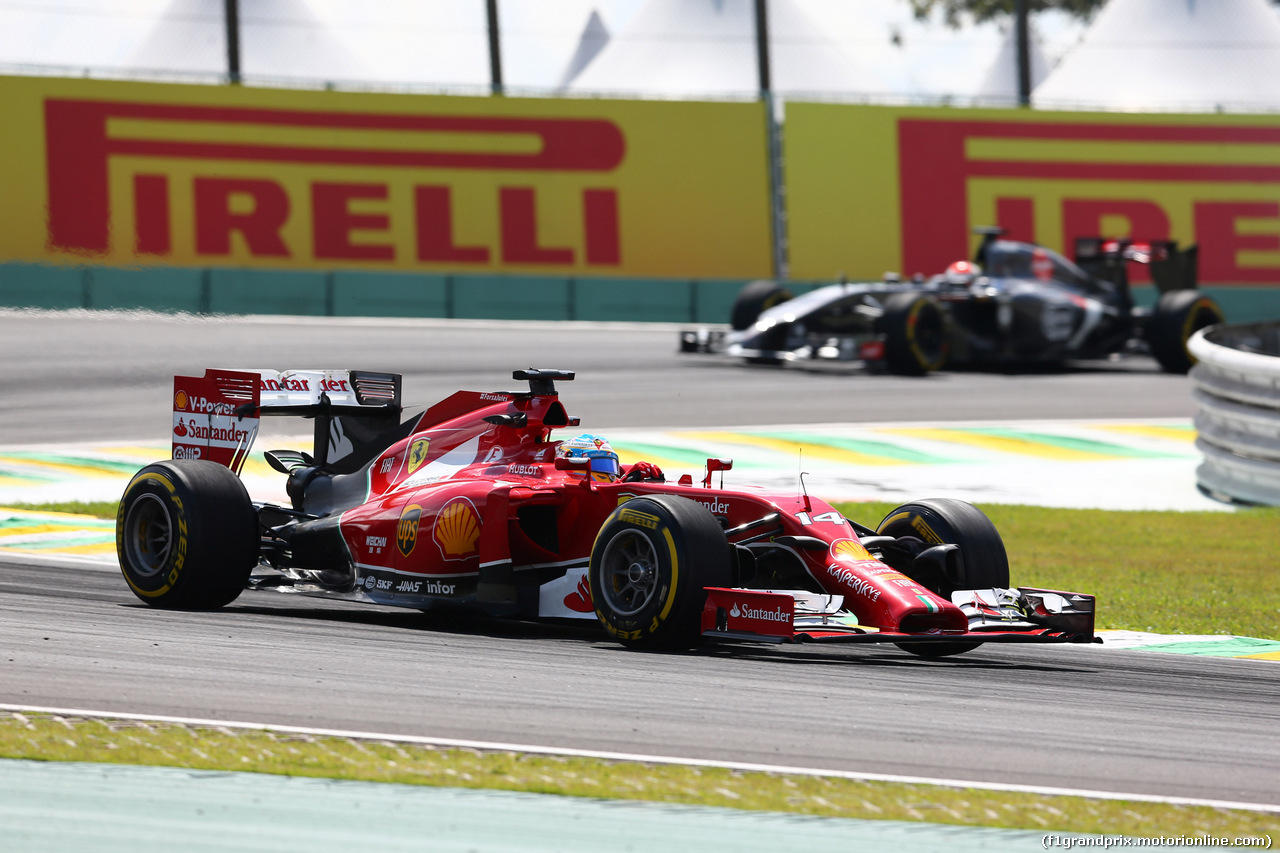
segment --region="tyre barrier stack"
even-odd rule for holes
[[[1204,455],[1204,461],[1197,469],[1197,487],[1216,499],[1280,507],[1280,320],[1242,325],[1216,325],[1198,331],[1187,344],[1197,363],[1190,374],[1193,384],[1193,397],[1199,409],[1196,417],[1197,447]]]

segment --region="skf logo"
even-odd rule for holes
[[[120,253],[177,259],[295,260],[319,264],[345,261],[392,267],[615,267],[621,264],[618,192],[601,178],[621,165],[627,148],[620,127],[609,119],[382,113],[48,99],[44,102],[48,195],[48,243],[52,248],[78,255]],[[552,205],[563,222],[576,207],[578,236],[559,232],[558,245],[543,245],[538,223],[550,222]],[[113,204],[133,211],[133,234],[127,245],[112,246]],[[130,169],[116,194],[132,193],[132,200],[112,199],[112,178],[126,163]],[[490,181],[477,181],[463,171],[489,173]]]
[[[402,511],[397,527],[397,546],[402,556],[406,557],[410,556],[417,542],[419,525],[422,509],[419,505],[412,504],[406,506]]]
[[[434,538],[444,558],[448,560],[463,559],[478,552],[478,541],[480,534],[480,521],[478,511],[468,499],[459,497],[447,503],[436,516],[434,531]]]
[[[1009,239],[1059,246],[1070,256],[1076,236],[1132,237],[1139,240],[1177,240],[1199,245],[1199,275],[1202,282],[1280,282],[1280,168],[1274,162],[1280,127],[1256,122],[1252,124],[1121,122],[977,121],[905,117],[898,120],[903,266],[906,272],[942,270],[955,259],[971,256],[970,226],[999,224]],[[1131,266],[1132,281],[1149,281],[1146,267]]]
[[[413,441],[410,448],[407,465],[407,473],[411,474],[422,465],[426,458],[429,450],[430,442],[429,438],[421,438]]]

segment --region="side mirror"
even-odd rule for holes
[[[703,487],[710,488],[712,474],[717,471],[721,472],[731,470],[733,466],[733,460],[730,458],[708,458],[706,461],[706,474],[702,482]],[[723,474],[722,472],[721,483],[721,487],[723,487]]]

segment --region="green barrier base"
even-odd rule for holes
[[[352,271],[317,272],[224,269],[75,267],[12,263],[0,265],[0,306],[45,309],[135,309],[202,314],[241,314],[647,322],[726,323],[734,300],[744,280],[622,279],[500,275],[395,274]],[[1280,287],[1211,286],[1205,289],[1220,305],[1230,323],[1280,318]],[[1133,287],[1136,303],[1149,306],[1155,303],[1156,289],[1146,285]],[[821,284],[793,282],[787,285],[797,295]]]

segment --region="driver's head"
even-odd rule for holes
[[[607,440],[602,437],[591,434],[584,434],[562,441],[557,448],[557,456],[571,458],[585,458],[590,460],[590,476],[595,480],[603,482],[615,482],[620,476],[619,459]]]
[[[944,280],[950,285],[967,285],[973,282],[982,272],[981,267],[967,260],[959,260],[949,265],[944,275]]]

